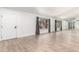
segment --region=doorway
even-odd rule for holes
[[[55,32],[60,31],[62,31],[62,21],[58,20],[55,20]]]
[[[68,29],[75,29],[75,22],[73,21],[69,21],[68,24]]]
[[[42,34],[45,33],[50,33],[51,29],[50,31],[50,19],[39,17],[37,17],[36,20],[36,35]]]

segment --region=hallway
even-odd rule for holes
[[[77,30],[68,31],[70,30],[67,31],[57,32],[56,33],[42,34],[39,36],[33,36],[22,38],[14,39],[10,40],[6,40],[0,41],[0,51],[3,52],[14,52],[12,51],[17,52],[75,52],[79,51],[79,31]]]

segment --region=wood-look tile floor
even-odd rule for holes
[[[65,31],[53,33],[43,34],[39,36],[33,36],[22,38],[8,40],[0,41],[0,51],[3,52],[79,52],[79,31],[77,30],[74,30],[70,31]]]

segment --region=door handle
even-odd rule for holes
[[[18,26],[14,26],[15,30],[17,27]]]

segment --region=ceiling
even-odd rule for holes
[[[5,7],[7,8],[17,10],[23,11],[31,13],[43,15],[50,16],[55,16],[63,18],[66,17],[78,17],[79,15],[79,7]]]

